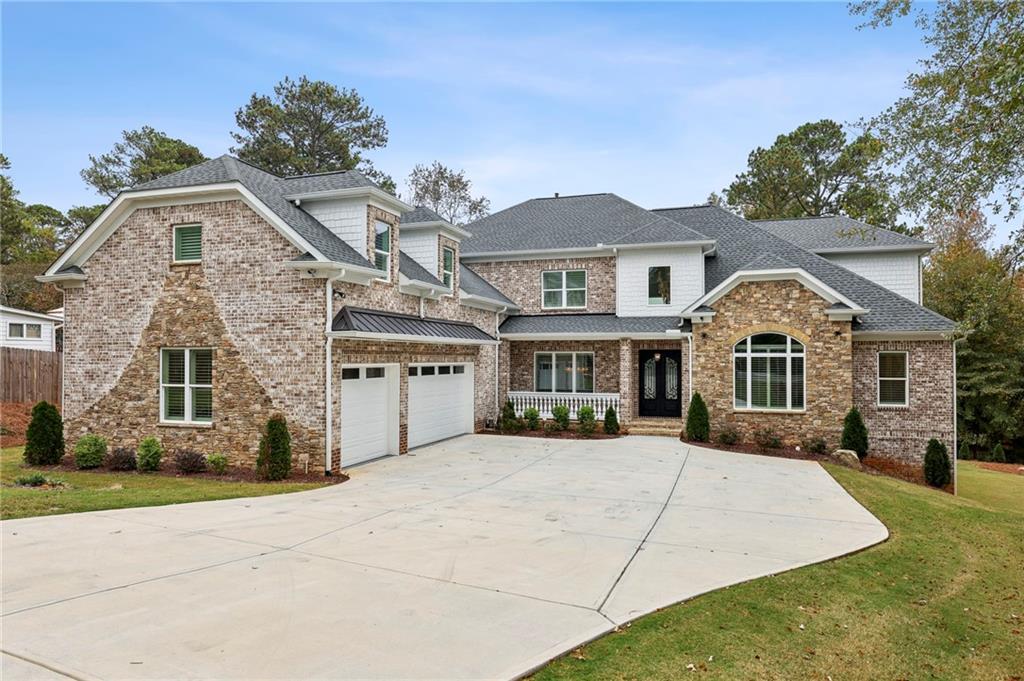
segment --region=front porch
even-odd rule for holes
[[[580,409],[590,405],[599,421],[609,407],[614,408],[622,424],[637,423],[643,421],[681,424],[689,399],[688,345],[686,339],[646,340],[625,338],[613,340],[576,341],[507,341],[507,380],[506,395],[519,415],[531,407],[538,410],[542,418],[549,419],[555,406],[563,405],[569,408],[571,419],[576,420]]]

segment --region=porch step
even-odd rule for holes
[[[674,437],[678,437],[682,429],[682,424],[680,420],[672,419],[660,419],[645,418],[634,420],[629,426],[629,433],[636,435],[648,435]]]

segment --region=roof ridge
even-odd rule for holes
[[[356,168],[352,168],[350,169],[346,169],[329,171],[325,171],[313,173],[303,173],[291,175],[279,176],[280,178],[285,180],[306,178],[307,177],[313,177],[336,174],[351,173],[357,173],[364,177],[366,177]]]
[[[693,204],[685,206],[668,207],[648,209],[651,212],[658,212],[676,210],[686,210],[713,207],[719,207],[709,203],[705,203],[703,204]]]
[[[596,196],[611,195],[615,196],[614,192],[597,192],[595,193],[587,193],[567,195],[546,196],[540,197],[535,197],[527,201],[552,200]]]
[[[828,214],[830,215],[807,216],[802,216],[787,218],[770,218],[746,219],[750,222],[783,222],[805,220],[809,220],[839,218],[844,218],[860,222],[862,221],[852,217],[840,214]],[[866,225],[870,223],[862,223]]]

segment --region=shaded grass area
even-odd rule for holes
[[[329,483],[289,482],[244,482],[206,478],[173,477],[132,472],[123,473],[103,472],[72,472],[45,467],[29,467],[22,465],[23,446],[0,449],[0,518],[7,519],[90,511],[278,494],[313,489]],[[53,489],[27,488],[12,486],[15,478],[39,472],[49,478],[62,481],[66,487]]]
[[[990,472],[969,464],[960,468],[960,498],[899,480],[873,476],[829,464],[825,467],[847,490],[890,528],[889,541],[848,557],[720,590],[649,615],[556,661],[535,674],[537,679],[679,679],[691,674],[720,679],[1022,679],[1024,669],[1024,477]]]

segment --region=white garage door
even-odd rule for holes
[[[409,366],[408,427],[408,444],[410,448],[473,431],[474,418],[473,364],[426,364]]]
[[[398,368],[391,366],[350,366],[341,369],[341,466],[345,467],[391,454],[397,454],[397,438]]]

